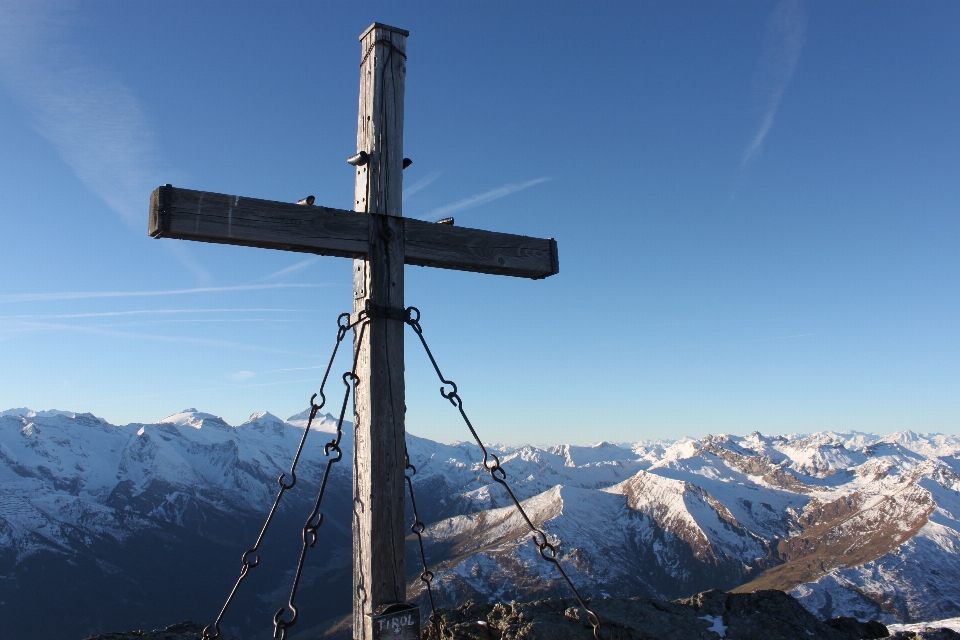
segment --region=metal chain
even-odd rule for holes
[[[441,619],[437,614],[431,584],[435,574],[428,568],[422,535],[427,526],[419,519],[411,477],[417,473],[416,467],[411,464],[408,452],[405,447],[405,478],[411,502],[414,521],[409,529],[417,536],[423,571],[420,575],[420,580],[426,585],[431,609],[430,621],[434,626],[439,640],[445,637],[443,631],[444,626]]]
[[[293,580],[287,605],[278,610],[273,619],[274,630],[273,637],[279,640],[286,640],[288,628],[296,624],[300,613],[294,604],[308,549],[314,547],[318,539],[317,532],[323,522],[323,515],[320,511],[332,465],[343,459],[340,444],[343,434],[342,427],[351,390],[351,381],[354,385],[360,380],[356,373],[358,352],[368,323],[366,313],[361,311],[355,321],[349,322],[350,314],[342,314],[340,318],[349,318],[345,325],[338,320],[343,332],[359,324],[360,328],[353,355],[353,362],[351,370],[343,374],[342,378],[345,388],[343,400],[334,439],[325,445],[324,454],[329,457],[332,451],[336,456],[330,458],[327,462],[314,507],[307,519],[302,530],[302,548],[297,568]],[[289,611],[291,615],[289,620],[283,619],[284,614]]]
[[[360,64],[361,68],[363,66],[372,52],[376,45],[381,44],[388,46],[405,60],[407,59],[406,54],[393,44],[391,40],[381,38],[372,43],[368,48]]]
[[[259,565],[260,558],[257,554],[251,561],[251,556],[257,553],[285,492],[294,487],[297,481],[296,469],[313,421],[319,411],[326,403],[324,388],[340,345],[349,329],[354,325],[350,323],[350,313],[340,314],[337,321],[338,327],[336,341],[319,389],[310,399],[311,408],[307,425],[301,438],[289,471],[291,479],[289,483],[284,482],[287,473],[281,473],[277,481],[280,487],[259,534],[253,546],[241,555],[242,567],[238,578],[214,623],[203,629],[203,640],[213,640],[219,637],[221,633],[220,624],[239,588],[251,569]],[[314,402],[319,394],[321,400],[318,405]]]
[[[597,615],[589,609],[558,560],[557,546],[550,543],[546,534],[539,528],[535,526],[518,499],[506,481],[506,471],[502,468],[499,458],[494,454],[487,451],[464,410],[462,398],[458,394],[457,385],[444,377],[424,337],[420,322],[420,311],[415,307],[407,307],[405,322],[413,328],[424,348],[442,384],[440,394],[458,409],[466,425],[483,453],[483,464],[493,480],[504,488],[521,516],[527,524],[532,534],[532,541],[543,559],[551,563],[556,567],[581,607],[587,613],[587,619],[593,629],[594,638],[600,640],[601,623]],[[446,385],[450,387],[450,391],[445,390]]]

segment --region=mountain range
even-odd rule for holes
[[[786,590],[820,618],[843,616],[907,623],[960,616],[960,437],[904,432],[881,436],[856,432],[771,436],[758,433],[584,446],[487,446],[498,457],[526,511],[561,550],[561,562],[584,596],[679,598],[714,588],[737,591]],[[231,426],[217,416],[188,409],[151,424],[112,425],[90,414],[18,408],[0,412],[0,620],[0,638],[71,640],[110,630],[159,627],[188,618],[211,622],[239,573],[241,553],[253,544],[306,426],[306,412],[282,420],[268,413],[255,414],[241,426]],[[565,585],[530,543],[529,528],[482,466],[482,453],[474,443],[442,444],[407,434],[420,518],[429,524],[424,536],[438,607],[467,602],[568,596]],[[322,449],[336,428],[329,413],[316,418],[297,471],[297,485],[288,491],[260,550],[260,559],[224,619],[223,630],[241,638],[270,637],[272,615],[285,603],[301,543],[300,529],[312,506],[326,460]],[[334,465],[324,501],[324,520],[317,547],[310,550],[298,598],[302,616],[290,637],[305,639],[341,620],[350,610],[350,536],[352,425],[345,424],[343,463]],[[425,603],[415,542],[408,539],[409,598]]]

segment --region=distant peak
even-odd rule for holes
[[[300,412],[291,416],[287,420],[287,422],[293,424],[295,421],[308,419],[311,410],[312,409],[308,408]]]
[[[0,412],[0,416],[18,416],[26,418],[63,416],[72,418],[78,414],[71,411],[51,410],[35,411],[28,408],[13,408]]]
[[[0,412],[0,416],[19,416],[26,417],[34,412],[30,409],[26,408],[12,408]]]
[[[311,409],[308,408],[301,412],[290,416],[285,422],[291,425],[302,428],[306,427],[310,417]],[[312,428],[316,428],[323,423],[327,422],[336,424],[337,420],[331,413],[322,413],[318,411],[312,423]],[[319,429],[323,431],[328,429]]]
[[[258,412],[251,414],[249,419],[240,426],[243,427],[250,427],[263,432],[267,432],[271,431],[282,436],[285,429],[285,423],[278,417],[268,412]]]
[[[158,422],[162,424],[173,424],[179,426],[187,426],[198,429],[204,426],[229,427],[231,426],[220,417],[212,414],[200,412],[194,408],[190,408],[166,417]]]
[[[274,415],[269,412],[254,412],[244,424],[248,424],[256,422],[283,422],[280,418]]]

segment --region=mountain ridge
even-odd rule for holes
[[[786,436],[730,435],[614,444],[487,447],[500,458],[509,482],[536,522],[561,548],[561,563],[585,595],[676,599],[713,588],[744,591],[773,587],[788,591],[822,619],[841,615],[903,623],[960,616],[960,437],[902,432],[886,435],[830,431]],[[18,592],[41,591],[43,584],[81,564],[91,569],[76,579],[91,590],[118,583],[133,585],[123,594],[135,611],[112,627],[159,626],[171,619],[206,619],[218,609],[239,569],[238,557],[253,541],[305,428],[306,411],[284,420],[263,411],[237,426],[191,407],[158,421],[115,426],[91,414],[21,408],[0,412],[0,611],[33,605]],[[408,451],[417,471],[414,481],[439,603],[445,607],[472,600],[566,597],[565,588],[528,542],[529,531],[482,466],[482,453],[472,442],[438,443],[408,433]],[[320,413],[315,420],[298,469],[298,484],[283,504],[263,551],[265,568],[249,580],[249,594],[241,597],[230,633],[242,638],[262,628],[286,597],[292,554],[299,551],[299,531],[326,461],[322,449],[337,427],[334,416]],[[344,463],[333,467],[321,535],[328,552],[311,555],[303,581],[305,599],[328,593],[315,615],[322,621],[349,609],[349,596],[333,586],[349,579],[352,424],[344,423]],[[152,620],[137,598],[169,597],[133,573],[153,564],[143,554],[160,547],[155,563],[178,563],[189,578],[181,598],[170,603],[185,612]],[[412,543],[407,556],[411,598],[425,598]],[[93,605],[75,635],[104,632]]]

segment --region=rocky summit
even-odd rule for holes
[[[148,631],[140,630],[125,632],[116,632],[93,635],[83,640],[201,640],[203,635],[203,625],[192,621],[188,621],[168,626],[163,629]]]
[[[781,591],[771,590],[742,594],[711,590],[686,599],[667,601],[644,598],[596,598],[586,604],[603,621],[599,637],[609,640],[682,640],[694,639],[779,640],[810,638],[825,640],[858,640],[889,637],[886,627],[875,620],[865,623],[852,619],[819,620],[793,598]],[[489,604],[470,603],[441,614],[445,635],[460,640],[587,640],[594,637],[584,610],[573,599],[549,599],[529,603]],[[425,629],[424,638],[437,639],[436,628]]]
[[[751,593],[728,593],[712,590],[684,599],[669,601],[641,598],[595,598],[586,604],[603,621],[599,636],[604,640],[687,640],[691,639],[764,640],[795,640],[809,638],[821,640],[865,640],[879,638],[902,640],[960,640],[960,633],[944,628],[929,628],[919,631],[903,631],[891,636],[884,625],[876,621],[863,622],[854,618],[844,617],[821,621],[790,596],[781,591],[768,590]],[[438,611],[439,627],[428,624],[422,635],[423,640],[591,640],[594,636],[585,612],[576,600],[557,598],[523,603],[517,602],[492,604],[469,602],[459,608]],[[100,634],[84,640],[201,640],[202,628],[198,623],[185,622],[160,630]],[[353,637],[348,625],[339,625],[322,636],[323,640],[348,640]]]
[[[960,640],[960,633],[948,628],[933,628],[929,627],[922,630],[916,631],[902,631],[897,633],[891,637],[897,640]]]
[[[873,620],[865,622],[847,616],[821,621],[801,605],[797,600],[781,591],[769,590],[746,593],[728,593],[713,589],[686,599],[667,601],[644,598],[595,598],[586,604],[603,621],[599,636],[604,640],[683,640],[699,638],[707,640],[796,640],[810,638],[821,640],[864,640],[889,637],[893,640],[960,640],[960,634],[950,629],[929,627],[918,631],[904,631],[891,635],[883,624]],[[549,599],[529,603],[489,604],[468,603],[458,609],[440,611],[442,639],[461,640],[589,640],[595,637],[583,609],[573,599]],[[428,626],[423,632],[423,640],[438,640],[437,627]]]

